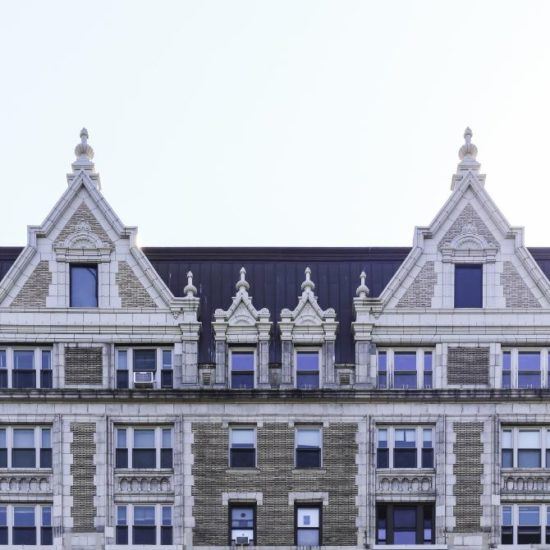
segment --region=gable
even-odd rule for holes
[[[112,244],[111,240],[96,217],[92,213],[84,201],[82,201],[69,220],[61,230],[56,239],[55,244],[61,246],[69,236],[74,234],[83,228],[88,228],[90,232],[96,235],[102,241],[106,243]]]
[[[457,217],[454,222],[439,242],[440,249],[451,244],[458,236],[465,235],[480,235],[486,240],[488,244],[496,246],[498,241],[482,219],[477,213],[471,203],[468,203]]]

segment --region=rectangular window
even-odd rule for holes
[[[522,430],[520,429],[518,433],[518,468],[541,468],[541,437],[540,430]]]
[[[137,388],[173,388],[173,349],[151,348],[117,348],[116,353],[116,387],[120,389]]]
[[[7,355],[5,349],[0,349],[0,388],[8,388],[8,374]]]
[[[40,388],[52,388],[52,384],[53,380],[52,375],[51,352],[50,350],[42,350],[41,355],[42,357],[40,375]]]
[[[433,382],[432,359],[432,352],[424,352],[424,389],[431,389],[433,386]]]
[[[518,352],[518,388],[541,388],[541,377],[540,352]]]
[[[255,359],[255,355],[253,351],[241,351],[231,350],[230,356],[231,364],[231,387],[235,389],[249,389],[254,388],[254,383],[255,371],[254,367]]]
[[[146,427],[140,428],[124,427],[115,429],[115,468],[146,469],[173,468],[173,428]]]
[[[173,388],[173,375],[172,354],[172,350],[162,350],[162,359],[161,382],[161,388]]]
[[[155,545],[157,541],[155,519],[155,506],[148,506],[134,505],[133,510],[133,527],[132,531],[133,537],[132,541],[134,545],[144,545],[146,544]]]
[[[417,388],[417,379],[416,356],[416,352],[395,352],[394,357],[394,388],[401,389],[406,389]]]
[[[35,506],[13,506],[13,516],[12,545],[36,545],[37,543],[35,516]]]
[[[513,468],[514,464],[513,457],[514,455],[513,434],[512,430],[502,430],[501,445],[501,464],[502,468]]]
[[[51,349],[34,348],[32,349],[10,348],[0,349],[0,388],[16,388],[20,389],[35,388],[51,388],[53,380],[52,373],[52,353]]]
[[[41,437],[40,448],[40,468],[52,468],[52,456],[51,433],[51,428],[41,428],[40,433]]]
[[[22,429],[13,429],[12,468],[36,468],[35,430],[31,428],[29,429],[26,428]]]
[[[396,504],[376,504],[376,543],[380,545],[417,545],[434,544],[435,518],[433,504],[421,504],[411,503],[406,505]]]
[[[115,538],[116,537],[115,541],[117,545],[128,545],[128,529],[127,510],[127,506],[116,506],[117,513],[116,528]]]
[[[249,504],[230,504],[229,511],[230,535],[229,545],[256,545],[256,522],[255,517],[256,513],[256,509],[255,505]]]
[[[130,544],[129,538],[129,526],[131,526],[131,544],[136,545],[173,545],[172,520],[172,507],[159,504],[129,504],[116,506],[116,519],[115,542],[118,545],[126,545]]]
[[[235,468],[254,468],[256,465],[256,430],[253,428],[230,428],[230,467]]]
[[[321,546],[321,505],[303,504],[295,504],[295,546]]]
[[[539,506],[518,506],[518,523],[517,544],[541,544],[541,533],[540,510]]]
[[[52,462],[51,428],[47,427],[23,427],[19,428],[3,427],[0,430],[0,468],[52,468]]]
[[[0,508],[0,545],[9,545],[8,520],[8,507],[3,504]]]
[[[503,427],[501,433],[501,468],[508,468],[531,469],[536,468],[550,468],[550,428],[530,427]]]
[[[550,507],[546,505],[540,505],[527,503],[523,504],[509,504],[501,506],[501,544],[509,546],[528,545],[538,545],[550,543],[549,529],[550,525]]]
[[[295,434],[296,456],[296,468],[321,468],[321,450],[322,432],[321,428],[307,427],[297,428]]]
[[[98,307],[98,266],[94,264],[70,264],[70,307],[75,307],[94,308]]]
[[[378,351],[377,360],[377,367],[378,389],[385,389],[389,388],[400,389],[420,389],[418,388],[431,389],[433,386],[433,354],[431,350],[419,348],[409,350],[396,348]]]
[[[32,546],[36,545],[49,546],[53,545],[52,520],[52,507],[50,504],[46,505],[0,505],[0,545],[12,547],[18,545]]]
[[[511,352],[505,351],[503,354],[502,377],[502,388],[507,389],[512,388],[512,371]]]
[[[161,545],[173,545],[173,538],[172,515],[172,508],[169,506],[162,506],[161,531]]]
[[[454,304],[455,308],[483,308],[483,264],[455,264]]]
[[[377,468],[434,468],[434,446],[433,441],[434,433],[432,427],[382,427],[377,429]]]
[[[298,389],[317,389],[320,387],[319,378],[319,373],[320,355],[319,351],[296,351],[296,384]]]
[[[378,389],[385,389],[388,387],[387,370],[387,353],[382,351],[378,353]]]
[[[34,350],[14,350],[13,353],[13,373],[12,371],[13,388],[36,388],[36,373],[34,361]]]
[[[502,515],[501,538],[501,543],[504,545],[514,545],[513,538],[514,540],[513,525],[512,506],[502,506]]]
[[[40,536],[42,545],[53,545],[52,519],[52,506],[41,506],[41,532]]]

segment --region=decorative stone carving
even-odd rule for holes
[[[196,296],[197,290],[193,283],[193,274],[190,270],[187,274],[188,283],[184,288],[184,296],[182,300],[183,321],[179,324],[182,331],[183,365],[182,384],[186,386],[195,386],[199,384],[198,360],[198,343],[201,324],[198,320],[198,314],[200,303],[200,299]],[[172,313],[176,313],[175,318],[179,315],[179,309]]]
[[[173,493],[174,491],[172,475],[163,475],[156,473],[130,474],[116,474],[115,478],[115,492],[119,494],[160,494]]]
[[[356,387],[372,387],[375,383],[375,378],[371,377],[369,372],[370,354],[370,346],[372,338],[372,330],[373,326],[370,320],[370,314],[371,306],[368,298],[370,291],[366,284],[366,274],[363,270],[360,275],[360,284],[356,291],[357,296],[353,301],[353,305],[356,316],[356,318],[352,326],[355,343],[355,383]]]
[[[523,470],[520,472],[507,472],[501,474],[501,493],[509,495],[518,494],[518,495],[529,494],[534,494],[547,495],[550,491],[550,472],[540,471],[527,471]]]
[[[37,474],[36,472],[30,473],[18,473],[17,474],[5,473],[0,474],[0,491],[3,495],[12,494],[46,494],[52,492],[52,479],[50,474]]]
[[[227,386],[228,374],[227,358],[228,347],[235,344],[256,346],[258,371],[256,375],[258,387],[269,388],[269,346],[270,332],[272,323],[269,321],[270,313],[265,307],[258,311],[253,305],[252,298],[248,293],[250,286],[246,278],[246,271],[243,266],[240,271],[240,278],[236,284],[236,294],[228,310],[216,309],[214,315],[215,320],[212,324],[214,332],[216,345],[216,375],[215,386]]]
[[[429,473],[410,472],[405,474],[390,474],[378,473],[376,480],[376,488],[377,494],[392,495],[414,494],[423,495],[435,495],[435,474]]]
[[[293,346],[300,345],[320,345],[322,349],[322,364],[320,365],[321,385],[325,387],[335,386],[334,365],[336,331],[338,326],[335,310],[331,308],[324,310],[319,306],[314,290],[316,286],[311,279],[311,270],[308,266],[305,270],[305,279],[301,286],[302,293],[294,310],[290,310],[286,308],[281,311],[281,320],[279,324],[283,349],[282,358],[282,386],[290,387],[294,385],[293,366]]]

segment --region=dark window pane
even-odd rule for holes
[[[40,467],[43,468],[51,468],[52,466],[52,449],[48,448],[42,448],[44,449],[40,449]]]
[[[411,353],[397,352],[394,356],[394,372],[405,372],[412,371],[416,372],[416,353]]]
[[[297,546],[319,546],[319,529],[297,529]]]
[[[98,307],[97,290],[98,285],[97,280],[98,274],[97,265],[70,265],[70,307]]]
[[[52,388],[52,371],[50,370],[42,370],[40,373],[40,384],[42,388]]]
[[[511,449],[502,449],[502,467],[505,468],[512,468],[513,466],[513,450]]]
[[[394,449],[394,468],[417,468],[417,453],[416,448],[412,449],[405,448],[407,449]]]
[[[518,352],[518,372],[540,371],[540,353],[536,352]]]
[[[161,545],[172,545],[173,543],[172,527],[170,526],[162,526],[161,529]]]
[[[455,308],[481,308],[483,304],[482,300],[483,266],[480,264],[455,264],[455,297],[454,295]]]
[[[297,360],[296,369],[298,371],[307,371],[312,372],[319,371],[319,352],[298,352],[296,356],[296,362]]]
[[[7,449],[5,448],[1,448],[0,451],[0,468],[7,468]]]
[[[381,389],[386,389],[387,387],[387,376],[384,372],[384,374],[379,373],[378,378],[378,388]]]
[[[128,466],[128,453],[127,449],[116,449],[116,463],[115,467],[118,468],[127,468]]]
[[[36,388],[36,374],[34,370],[14,370],[12,373],[12,384],[13,388]]]
[[[254,373],[237,373],[233,372],[231,376],[231,387],[238,389],[249,389],[254,387]]]
[[[423,542],[429,544],[434,543],[434,536],[433,513],[433,506],[429,505],[424,506],[423,531]]]
[[[526,374],[528,373],[518,373],[518,388],[541,388],[541,378],[540,373]]]
[[[13,352],[14,358],[14,369],[19,370],[34,370],[34,351],[28,350],[16,350]]]
[[[128,527],[126,526],[117,526],[116,529],[116,544],[124,545],[128,544]]]
[[[41,530],[41,544],[44,545],[52,545],[53,543],[53,535],[52,528],[50,527],[42,527]]]
[[[541,467],[541,451],[537,449],[518,449],[518,468],[537,468]]]
[[[161,449],[161,468],[172,468],[173,466],[173,454],[172,449]]]
[[[377,514],[376,525],[376,542],[379,544],[386,544],[388,536],[387,529],[387,505],[377,505],[377,509],[376,516]]]
[[[231,367],[232,371],[254,371],[254,356],[253,352],[232,352],[231,357]]]
[[[8,528],[7,526],[3,526],[1,527],[0,528],[0,545],[7,545],[8,543]]]
[[[378,450],[377,448],[377,468],[388,468],[389,466],[389,449],[383,448],[384,449],[379,448]]]
[[[393,514],[394,540],[394,544],[416,544],[417,516],[417,507],[410,507],[394,506]]]
[[[125,389],[129,387],[129,378],[128,371],[126,370],[117,370],[116,376],[117,380],[117,388],[121,389]]]
[[[517,544],[541,544],[541,531],[540,527],[532,526],[518,526],[518,537]]]
[[[12,540],[13,544],[28,545],[36,545],[36,527],[14,527],[12,531]]]
[[[172,388],[173,386],[173,370],[164,369],[162,370],[161,371],[161,387],[164,388]]]
[[[394,373],[394,387],[398,389],[417,389],[417,378],[416,373],[412,374]]]
[[[230,467],[242,467],[255,468],[255,449],[232,448],[230,452]]]
[[[36,462],[35,449],[12,449],[12,467],[23,468],[23,467],[34,468],[36,467]]]
[[[321,467],[321,451],[319,448],[313,449],[305,449],[297,448],[296,453],[296,468],[317,468]]]
[[[431,371],[430,373],[425,372],[424,375],[424,388],[429,389],[431,389],[433,386],[432,375]]]
[[[153,545],[156,544],[156,530],[155,526],[133,526],[133,544],[149,544]]]
[[[432,448],[423,448],[421,452],[422,454],[422,468],[433,468],[434,464],[434,459],[433,461],[434,456]]]
[[[511,388],[511,374],[508,372],[503,372],[502,377],[502,386],[504,389],[508,389]]]
[[[156,468],[156,449],[133,449],[132,462],[132,468]]]
[[[512,545],[513,543],[513,527],[511,526],[503,526],[502,528],[501,537],[501,541],[503,545]]]
[[[307,374],[297,373],[297,387],[300,389],[315,389],[319,388],[319,374]]]
[[[3,369],[1,370],[0,371],[0,388],[7,388],[8,386],[8,375],[7,370]]]
[[[133,363],[134,371],[156,371],[156,350],[152,349],[134,349],[133,354]]]

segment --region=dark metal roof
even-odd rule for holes
[[[214,349],[211,326],[214,310],[218,308],[226,309],[230,306],[241,266],[245,267],[254,305],[258,309],[265,307],[269,309],[274,326],[270,348],[270,362],[280,363],[280,339],[276,324],[284,307],[293,309],[297,303],[305,268],[310,266],[319,304],[324,309],[331,307],[335,309],[339,326],[336,347],[336,363],[354,363],[354,348],[351,327],[354,317],[352,306],[361,271],[365,271],[372,296],[378,296],[411,250],[407,247],[334,248],[284,248],[234,247],[230,248],[202,247],[147,247],[142,250],[174,295],[181,296],[187,283],[186,272],[192,270],[201,302],[199,315],[202,323],[199,356],[200,363],[214,363]],[[23,248],[17,247],[0,247],[0,280],[4,275]],[[550,278],[550,248],[529,248],[531,253],[545,274]]]

